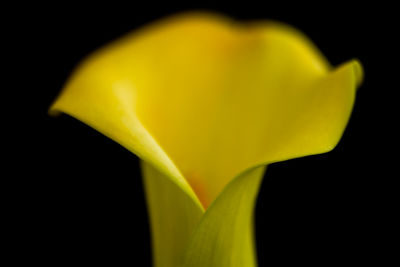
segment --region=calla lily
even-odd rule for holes
[[[239,23],[219,15],[204,13],[187,13],[167,18],[136,31],[99,50],[87,58],[75,71],[50,109],[51,114],[66,113],[89,125],[133,152],[141,159],[145,189],[151,222],[154,266],[257,266],[253,233],[253,209],[259,186],[267,164],[332,150],[340,139],[352,111],[356,89],[362,79],[362,67],[356,59],[335,68],[331,67],[325,58],[303,34],[288,26],[274,22]]]

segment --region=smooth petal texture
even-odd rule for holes
[[[151,224],[151,229],[153,248],[153,262],[156,267],[183,266],[191,267],[200,266],[233,266],[256,266],[256,253],[254,241],[253,211],[260,184],[265,170],[265,166],[261,166],[250,169],[232,180],[213,203],[205,212],[192,202],[186,193],[163,174],[147,163],[142,161],[143,176]]]
[[[184,258],[184,267],[200,267],[204,266],[213,267],[225,266],[236,267],[250,267],[257,266],[255,245],[254,238],[254,227],[253,212],[256,199],[266,166],[260,166],[249,169],[231,181],[207,210],[198,226],[197,226],[189,243]]]
[[[51,110],[65,112],[83,121],[126,147],[144,160],[152,163],[188,193],[196,203],[200,201],[205,209],[210,204],[233,177],[252,166],[301,156],[329,151],[336,145],[345,127],[353,105],[356,82],[361,79],[359,62],[353,61],[332,72],[327,62],[305,37],[293,29],[280,24],[263,22],[242,24],[215,15],[191,13],[163,20],[117,41],[93,54],[78,68],[53,106]]]
[[[274,22],[257,22],[242,24],[214,14],[190,13],[168,18],[141,29],[99,50],[85,60],[76,70],[50,109],[51,114],[64,112],[91,126],[138,155],[143,162],[143,174],[151,222],[155,266],[256,266],[253,241],[252,212],[264,168],[268,163],[329,151],[337,144],[345,128],[353,106],[356,88],[362,81],[362,67],[356,59],[333,69],[308,39],[290,27]]]
[[[190,238],[196,226],[202,217],[204,212],[184,191],[167,177],[149,164],[142,161],[142,170],[147,202],[151,225],[151,230],[153,253],[153,265],[159,267],[181,266],[183,262],[183,255]]]

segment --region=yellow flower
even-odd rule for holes
[[[306,37],[294,29],[278,23],[261,21],[243,24],[215,14],[199,13],[187,13],[165,19],[143,28],[95,52],[78,67],[50,109],[52,114],[64,112],[84,122],[129,149],[141,159],[151,224],[155,266],[257,266],[253,238],[253,208],[260,182],[267,164],[292,158],[330,151],[339,142],[352,110],[356,88],[362,80],[362,68],[358,61],[352,60],[334,69]]]

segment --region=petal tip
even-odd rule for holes
[[[49,116],[54,117],[59,116],[61,113],[61,111],[60,111],[56,108],[54,103],[48,108],[47,113]]]
[[[362,84],[364,77],[364,72],[363,67],[360,61],[361,60],[355,59],[354,58],[351,62],[352,64],[355,77],[356,81],[356,86],[358,87]]]

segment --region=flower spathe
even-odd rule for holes
[[[350,117],[356,90],[362,79],[362,69],[359,61],[353,60],[334,69],[306,37],[286,25],[264,21],[242,24],[218,15],[205,13],[188,13],[170,17],[138,30],[95,52],[78,67],[51,108],[52,113],[64,112],[86,123],[127,148],[142,159],[144,180],[152,227],[154,266],[255,266],[252,211],[260,182],[266,165],[277,161],[330,151],[338,142]]]

